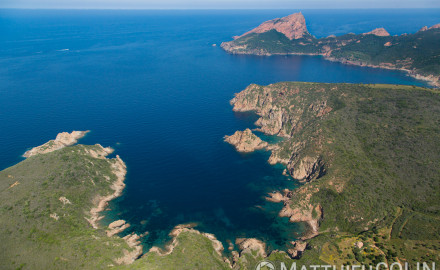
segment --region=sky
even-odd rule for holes
[[[41,9],[53,8],[57,9],[62,8],[85,9],[319,9],[372,8],[440,8],[440,0],[330,0],[248,0],[0,0],[0,8],[43,8]]]

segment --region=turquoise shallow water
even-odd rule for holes
[[[265,20],[286,15],[294,11],[74,11],[0,10],[0,128],[0,167],[5,168],[20,161],[22,153],[29,147],[40,145],[62,131],[81,130],[93,130],[80,142],[88,144],[100,143],[106,146],[112,146],[128,165],[127,186],[122,197],[112,202],[105,222],[122,218],[133,224],[130,230],[151,232],[143,241],[146,246],[163,245],[171,228],[180,223],[196,222],[200,230],[213,233],[222,241],[233,240],[237,237],[255,237],[269,242],[269,248],[283,248],[286,242],[295,238],[302,228],[276,216],[281,205],[264,202],[264,194],[287,187],[294,188],[296,184],[281,174],[283,167],[267,165],[268,153],[240,154],[222,140],[223,136],[253,125],[256,118],[252,113],[233,113],[228,102],[233,95],[251,83],[268,84],[280,81],[350,82],[425,85],[399,72],[349,66],[325,61],[321,57],[298,56],[257,57],[228,55],[219,48],[211,46],[229,40],[231,36],[245,32]],[[377,27],[385,27],[393,34],[416,31],[423,26],[440,22],[440,10],[394,11],[330,11],[308,10],[304,12],[310,32],[318,37],[349,32],[365,32]]]

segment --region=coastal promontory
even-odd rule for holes
[[[84,137],[89,131],[72,131],[71,133],[65,132],[59,133],[54,140],[51,140],[40,146],[35,147],[25,152],[24,157],[30,157],[38,154],[42,154],[49,153],[74,144],[80,139]]]
[[[440,53],[440,29],[437,25],[426,27],[415,33],[398,35],[392,35],[384,28],[377,28],[365,33],[348,33],[338,36],[331,35],[323,38],[315,38],[307,29],[305,17],[300,13],[296,13],[282,18],[272,20],[265,22],[256,28],[236,37],[231,41],[224,42],[220,45],[224,50],[232,54],[271,55],[322,55],[326,60],[342,62],[346,64],[379,68],[401,70],[418,79],[426,80],[435,86],[440,87],[440,63],[437,58]]]
[[[292,222],[304,223],[307,229],[301,238],[310,249],[303,250],[304,244],[299,245],[301,251],[291,248],[288,253],[292,256],[301,257],[300,262],[321,262],[331,264],[363,263],[372,264],[385,260],[391,262],[404,260],[413,263],[422,260],[426,254],[440,260],[440,253],[436,247],[426,246],[430,239],[440,239],[439,213],[440,171],[440,133],[438,127],[440,120],[440,91],[412,86],[283,82],[264,86],[253,84],[234,96],[231,102],[235,111],[253,111],[260,116],[256,123],[260,131],[283,137],[282,141],[271,147],[270,164],[280,163],[284,165],[288,174],[297,181],[299,187],[292,190],[281,190],[270,193],[266,200],[284,204],[279,216],[288,218]],[[358,241],[364,244],[359,248],[353,248]],[[419,245],[426,248],[418,249]]]
[[[99,223],[100,213],[106,206],[108,201],[120,195],[124,186],[126,166],[120,157],[110,158],[105,157],[113,150],[99,145],[72,145],[87,132],[75,132],[69,133],[60,133],[57,138],[27,152],[28,158],[17,164],[0,172],[0,204],[1,208],[0,231],[0,242],[3,250],[0,255],[1,269],[91,269],[107,267],[130,263],[142,254],[142,247],[114,234],[106,234],[106,226]]]

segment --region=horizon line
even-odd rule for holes
[[[115,8],[95,7],[91,8],[81,7],[0,7],[0,10],[10,9],[19,10],[176,10],[174,11],[181,10],[399,10],[406,9],[404,10],[419,9],[440,9],[440,5],[439,7],[397,7],[399,8],[391,7],[372,8],[370,7],[359,7],[355,8],[349,7],[339,7],[331,8],[333,7],[325,8]]]

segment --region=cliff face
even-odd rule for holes
[[[259,130],[267,134],[281,136],[288,139],[285,143],[271,148],[273,152],[268,162],[272,164],[281,163],[286,165],[288,171],[292,177],[302,182],[310,181],[318,177],[325,172],[324,163],[318,152],[312,156],[303,156],[301,153],[307,149],[311,149],[311,141],[307,141],[292,137],[302,131],[304,126],[308,125],[312,122],[323,117],[332,111],[325,98],[321,98],[317,100],[310,100],[301,96],[299,88],[290,88],[281,84],[265,86],[251,85],[241,92],[237,94],[231,101],[234,111],[255,111],[260,117],[255,124],[259,126]],[[288,98],[295,96],[294,101]]]
[[[271,30],[275,30],[283,34],[291,40],[296,39],[302,38],[310,35],[307,29],[305,19],[301,12],[293,14],[288,16],[267,21],[262,24],[256,28],[251,30],[240,36],[234,38],[236,39],[248,35],[252,33],[262,33],[267,32]]]
[[[427,165],[424,169],[418,168],[416,163],[409,161],[413,156],[423,159],[425,152],[435,160],[437,156],[439,134],[429,129],[415,131],[416,121],[436,129],[440,113],[434,103],[440,103],[438,92],[410,86],[364,85],[308,83],[278,83],[269,86],[251,85],[231,99],[234,111],[253,111],[260,116],[256,123],[262,132],[285,137],[277,145],[269,147],[272,153],[269,159],[270,164],[281,163],[286,166],[285,172],[304,184],[292,191],[275,192],[269,195],[268,201],[283,203],[284,207],[278,215],[289,218],[291,222],[306,222],[309,228],[304,238],[314,237],[319,233],[321,225],[326,230],[336,230],[356,232],[367,230],[380,225],[384,218],[392,214],[405,197],[406,202],[422,211],[426,211],[420,205],[428,207],[422,193],[415,195],[411,193],[430,189],[431,178],[439,178]],[[411,183],[418,183],[424,178],[422,190],[414,189],[409,193],[401,187],[415,186]],[[439,200],[430,195],[430,200]],[[389,170],[396,174],[385,174]],[[365,200],[371,204],[366,208]],[[415,136],[415,132],[424,134]],[[404,168],[398,164],[406,164]],[[387,198],[386,202],[379,198]],[[440,189],[440,184],[434,187]],[[412,198],[410,203],[406,198]]]

